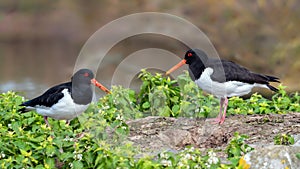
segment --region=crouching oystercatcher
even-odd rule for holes
[[[59,120],[66,120],[68,122],[79,115],[87,109],[89,105],[92,100],[93,94],[91,84],[93,84],[101,89],[107,93],[110,91],[102,85],[95,79],[94,80],[94,75],[92,71],[88,69],[80,69],[72,77],[70,82],[63,83],[50,88],[44,93],[42,95],[30,100],[23,103],[19,106],[26,106],[19,111],[24,112],[36,110],[36,112],[44,117],[46,124],[50,127],[49,123],[47,119],[49,117]]]
[[[252,72],[245,68],[233,62],[224,60],[220,60],[215,58],[209,58],[203,50],[197,49],[191,49],[187,51],[183,60],[166,72],[166,76],[167,75],[185,64],[189,64],[189,72],[192,79],[194,79],[196,84],[205,91],[212,94],[218,98],[220,98],[220,111],[218,117],[215,119],[216,123],[222,124],[225,120],[227,107],[228,103],[228,97],[238,96],[242,96],[250,93],[253,87],[260,87],[269,89],[276,92],[278,89],[270,85],[270,82],[279,82],[279,78],[276,77]]]

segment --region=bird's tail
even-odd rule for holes
[[[24,102],[18,106],[23,106],[23,108],[19,109],[18,112],[24,113],[32,110],[29,109],[25,107],[30,105],[30,101],[25,101],[27,102]]]
[[[269,82],[276,82],[280,83],[279,78],[277,77],[266,75],[265,75],[268,79]]]
[[[29,111],[31,110],[29,110],[24,107],[24,108],[19,109],[18,112],[24,113]]]
[[[266,75],[264,75],[268,78],[268,82],[275,82],[280,83],[279,78],[277,77]],[[267,87],[271,90],[275,92],[279,91],[278,90],[278,89],[274,87],[269,84],[267,84]]]
[[[278,90],[278,89],[274,87],[269,84],[267,84],[267,87],[271,90],[275,92],[279,91]]]

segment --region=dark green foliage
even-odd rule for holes
[[[245,140],[249,137],[245,135],[238,135],[240,134],[236,132],[234,135],[234,136],[230,142],[229,143],[225,150],[228,156],[228,159],[235,165],[237,165],[239,161],[239,159],[247,153],[253,150],[255,148],[250,147],[249,145],[245,143]]]
[[[279,134],[275,136],[274,139],[274,144],[277,145],[293,145],[294,143],[295,142],[293,137],[289,134]]]
[[[140,158],[135,157],[140,153],[138,149],[125,140],[130,130],[125,121],[152,115],[156,115],[176,117],[182,116],[189,117],[203,117],[214,116],[218,111],[218,100],[211,95],[204,95],[201,91],[189,77],[187,73],[180,75],[176,80],[172,80],[159,74],[153,75],[143,69],[140,77],[143,82],[140,93],[136,94],[133,90],[120,87],[113,87],[110,94],[106,95],[97,102],[92,104],[87,111],[72,121],[70,125],[66,125],[65,121],[61,121],[49,119],[52,128],[46,127],[43,117],[34,112],[19,113],[19,104],[25,100],[14,92],[7,92],[0,95],[0,168],[118,168],[184,168],[188,166],[192,168],[233,168],[242,164],[238,164],[239,159],[246,153],[252,150],[245,142],[246,136],[236,134],[227,147],[226,152],[232,164],[220,164],[220,160],[212,150],[203,155],[198,149],[188,148],[176,153],[164,152],[156,156],[147,156]],[[288,96],[283,87],[279,86],[280,91],[270,100],[265,99],[261,95],[255,94],[249,99],[244,100],[236,97],[230,98],[228,110],[230,114],[256,114],[298,112],[300,111],[299,104],[300,97],[298,93]],[[276,139],[283,143],[292,142],[289,136]]]
[[[138,108],[140,112],[150,111],[152,115],[166,116],[171,117],[207,117],[212,110],[216,110],[214,105],[217,105],[217,100],[210,95],[207,98],[198,87],[190,78],[187,72],[179,76],[176,80],[172,80],[168,77],[164,77],[160,74],[153,75],[145,70],[142,70],[139,77],[143,82],[141,89],[138,95],[138,99],[139,104]]]

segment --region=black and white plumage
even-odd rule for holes
[[[88,69],[81,69],[75,73],[72,77],[70,82],[63,83],[50,88],[44,93],[42,95],[30,100],[23,103],[19,106],[26,106],[19,111],[24,112],[35,110],[37,113],[43,116],[47,125],[50,126],[46,117],[50,117],[59,120],[70,120],[76,117],[86,110],[92,100],[93,96],[93,92],[91,87],[91,83],[95,85],[106,92],[110,92],[107,89],[94,79],[94,75],[92,71]]]
[[[183,60],[168,71],[166,74],[169,74],[178,68],[185,64],[189,64],[189,72],[191,77],[200,88],[207,92],[212,94],[220,99],[220,113],[215,122],[222,124],[225,120],[226,112],[228,101],[228,97],[238,96],[242,96],[250,93],[253,87],[260,87],[269,89],[275,92],[279,90],[269,84],[272,82],[279,82],[279,78],[272,76],[261,74],[255,73],[233,62],[229,61],[212,58],[208,57],[205,52],[199,49],[192,49],[187,51]]]

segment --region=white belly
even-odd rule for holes
[[[262,87],[267,88],[267,86],[265,85],[259,84],[253,83],[255,84],[250,84],[237,81],[230,81],[221,83],[219,82],[212,81],[211,77],[210,77],[213,72],[213,68],[206,68],[198,80],[195,81],[198,86],[203,90],[214,95],[219,98],[231,97],[236,96],[241,96],[250,93],[253,87]]]
[[[62,92],[64,95],[64,97],[57,103],[51,107],[40,106],[36,106],[36,110],[38,114],[49,117],[59,120],[70,120],[76,117],[81,114],[88,108],[89,104],[85,105],[79,105],[75,104],[67,90],[68,89],[64,89]]]

